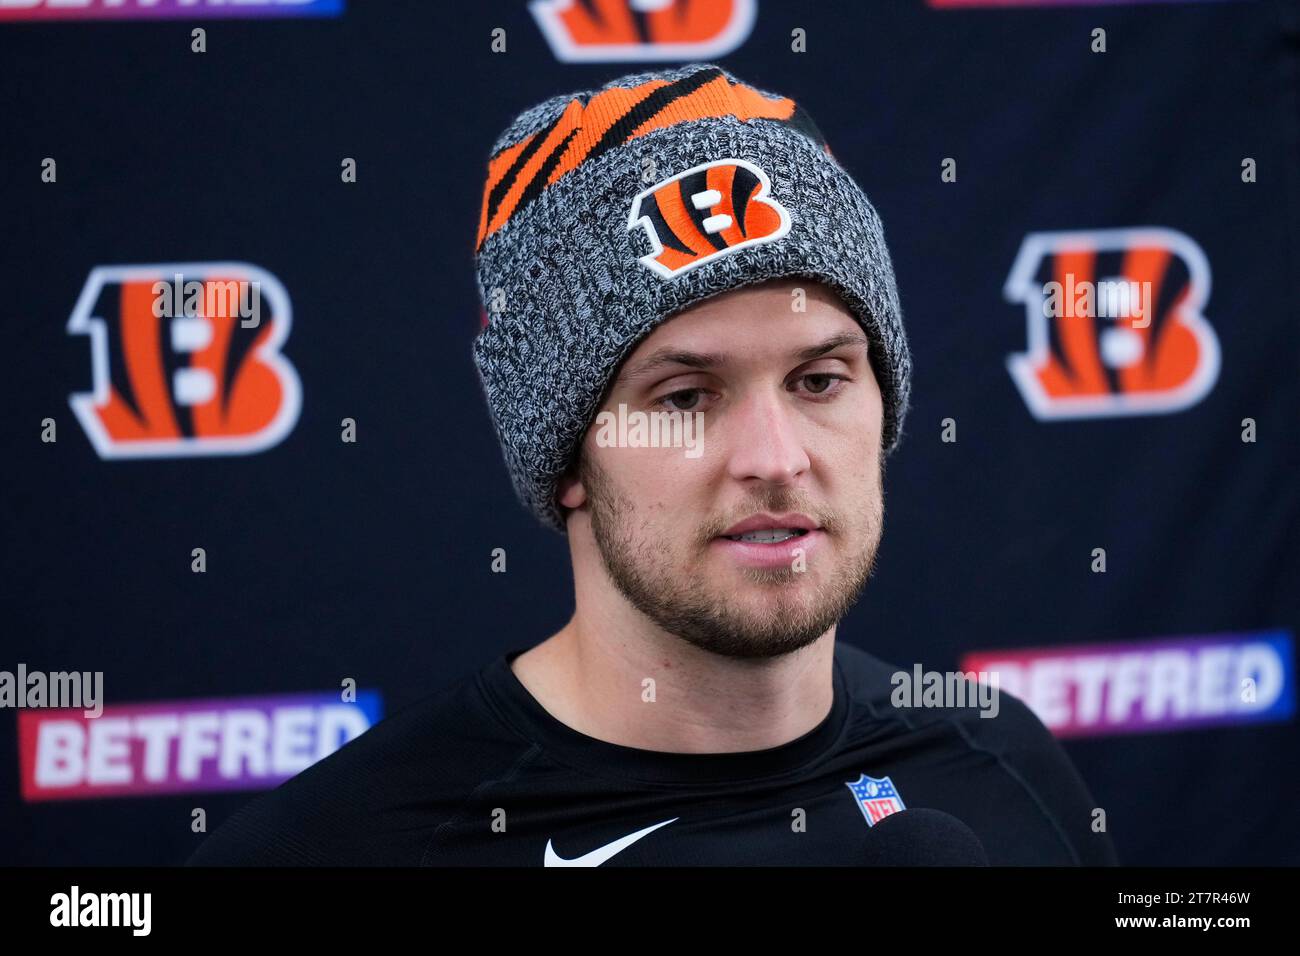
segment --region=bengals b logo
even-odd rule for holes
[[[1196,404],[1211,390],[1219,375],[1220,353],[1217,335],[1201,313],[1210,291],[1210,270],[1204,251],[1187,235],[1167,228],[1145,227],[1094,231],[1031,233],[1025,239],[1003,290],[1007,300],[1027,306],[1028,350],[1008,357],[1007,366],[1030,411],[1038,419],[1104,417],[1175,412]]]
[[[680,60],[710,59],[726,55],[741,45],[751,32],[756,14],[756,0],[533,0],[529,7],[558,60],[569,62]]]
[[[750,246],[775,240],[788,233],[791,222],[788,211],[770,195],[771,184],[766,174],[756,166],[741,159],[721,159],[694,167],[638,194],[632,202],[627,229],[644,226],[655,250],[638,260],[662,278],[669,279],[712,260]]]
[[[93,268],[67,324],[69,334],[90,335],[93,391],[70,395],[70,405],[101,459],[151,458],[254,453],[277,444],[295,425],[302,402],[297,374],[279,350],[288,335],[291,319],[289,298],[279,281],[265,270],[243,263],[187,263]]]

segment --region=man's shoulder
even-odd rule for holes
[[[966,674],[928,671],[917,665],[901,667],[847,644],[837,647],[837,657],[849,682],[851,697],[868,712],[862,723],[865,732],[878,733],[892,721],[898,734],[913,734],[927,746],[981,753],[989,759],[1007,785],[1025,793],[1063,834],[1082,863],[1089,865],[1113,865],[1117,859],[1110,839],[1089,829],[1097,806],[1083,778],[1058,739],[1026,703],[987,680],[970,680]]]
[[[482,778],[516,757],[522,743],[496,720],[478,692],[477,673],[472,673],[405,706],[291,778],[246,803],[204,839],[185,865],[213,866],[419,865],[417,833],[435,828]]]
[[[941,721],[957,724],[963,734],[978,740],[981,745],[1001,749],[1017,746],[1040,747],[1044,745],[1059,747],[1051,733],[1033,711],[1023,701],[983,680],[968,680],[962,672],[935,672],[916,664],[904,667],[882,659],[854,645],[837,641],[836,658],[846,676],[852,699],[859,705],[866,707],[874,718],[894,718],[912,729]]]

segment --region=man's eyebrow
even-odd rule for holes
[[[663,368],[678,365],[700,370],[706,370],[726,366],[728,358],[723,353],[702,353],[665,346],[653,352],[642,360],[624,370],[618,379],[625,384],[631,384]],[[801,362],[812,360],[844,346],[859,346],[865,349],[870,345],[867,339],[862,333],[842,332],[834,335],[817,344],[792,353],[792,357]]]
[[[807,361],[821,356],[841,347],[851,345],[858,345],[865,349],[869,347],[868,340],[863,333],[843,332],[830,337],[819,344],[800,351],[795,356],[801,361]]]

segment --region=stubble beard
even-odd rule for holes
[[[786,655],[813,643],[844,617],[861,595],[875,567],[883,520],[883,456],[881,463],[881,483],[860,512],[848,518],[835,514],[819,516],[827,537],[823,545],[841,544],[849,533],[864,541],[841,561],[823,553],[807,561],[808,571],[786,567],[741,569],[749,595],[762,591],[761,600],[741,600],[700,590],[708,583],[688,568],[674,566],[667,549],[656,547],[656,531],[648,520],[640,520],[641,537],[636,536],[637,512],[629,497],[620,491],[600,466],[583,453],[578,471],[588,496],[593,534],[609,577],[628,601],[664,630],[705,651],[729,658],[764,659]],[[751,511],[800,511],[796,496],[780,488],[750,499]],[[690,564],[703,557],[719,529],[707,529],[690,543]],[[829,577],[819,576],[811,586],[809,573],[831,561],[837,564]]]

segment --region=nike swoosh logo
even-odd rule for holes
[[[555,851],[549,839],[545,849],[544,867],[594,867],[600,865],[650,833],[678,819],[673,818],[648,827],[628,835],[579,857],[568,859],[560,857]]]

